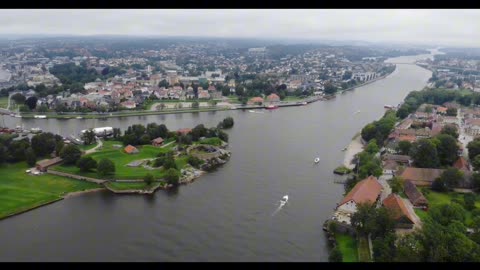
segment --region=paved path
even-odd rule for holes
[[[93,148],[85,151],[85,154],[89,154],[95,152],[95,151],[103,146],[103,144],[102,140],[97,137],[96,136],[96,141],[98,142],[97,146],[96,146]]]

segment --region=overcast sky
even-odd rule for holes
[[[111,10],[106,9],[100,10],[0,10],[0,34],[54,34],[95,35],[107,34],[116,35],[157,35],[180,36],[237,37],[268,38],[305,38],[315,40],[350,40],[421,43],[457,46],[471,46],[480,47],[480,10],[416,10],[396,9],[383,10],[379,9],[371,10],[360,9],[356,10],[288,10],[268,9],[253,10],[245,9],[237,10],[207,9],[191,10],[177,10],[173,9],[161,10],[127,10],[123,9]]]

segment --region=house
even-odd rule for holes
[[[210,97],[210,93],[209,95],[208,90],[198,90],[198,99],[209,99]]]
[[[383,200],[382,204],[384,208],[388,209],[391,214],[392,212],[392,217],[395,222],[395,227],[400,228],[411,229],[415,223],[414,219],[408,210],[406,205],[402,198],[396,194],[392,193],[387,197]]]
[[[188,128],[185,128],[177,130],[177,134],[180,135],[186,135],[192,131],[192,129]]]
[[[465,171],[470,171],[470,166],[467,160],[464,159],[466,158],[460,157],[459,157],[452,166],[460,170]]]
[[[404,180],[408,180],[413,182],[415,185],[420,186],[431,186],[434,180],[439,177],[444,171],[443,169],[423,168],[407,167],[400,175]]]
[[[381,193],[382,189],[382,185],[378,182],[377,178],[373,176],[369,176],[369,177],[357,183],[354,187],[344,198],[337,207],[337,210],[348,213],[352,214],[356,212],[356,208],[358,204],[362,203],[366,203],[373,204],[377,201]]]
[[[411,143],[415,142],[417,138],[415,135],[405,135],[403,134],[398,136],[398,141],[407,141]]]
[[[121,102],[120,105],[121,107],[129,109],[133,109],[136,108],[136,103],[133,101],[123,101],[125,102]]]
[[[152,145],[156,147],[163,145],[164,140],[162,139],[164,138],[159,137],[153,140],[152,141]]]
[[[412,181],[407,180],[405,181],[404,182],[404,192],[414,207],[419,208],[424,208],[424,209],[428,208],[428,201],[418,189]]]
[[[438,112],[436,113],[442,114],[446,114],[448,109],[449,108],[443,107],[439,106],[441,107],[437,107],[436,111]]]
[[[254,97],[250,99],[247,104],[252,105],[259,105],[263,104],[264,100],[263,98],[259,97]]]
[[[407,166],[411,164],[411,157],[407,155],[401,155],[389,154],[385,154],[382,158],[383,161],[390,161],[388,160],[394,161],[400,164],[407,165]]]
[[[37,170],[44,172],[46,172],[49,167],[56,165],[62,162],[63,160],[63,159],[59,157],[56,157],[52,159],[43,160],[39,162],[37,162],[36,166],[35,166]]]
[[[411,126],[413,122],[413,120],[408,118],[404,120],[395,128],[400,129],[409,129]]]
[[[131,145],[127,145],[124,149],[124,151],[128,154],[135,154],[139,153],[139,150],[135,147]]]
[[[400,168],[401,165],[397,162],[393,160],[385,160],[387,161],[383,161],[382,165],[383,171],[383,175],[391,177],[395,176],[396,171]]]
[[[273,93],[269,95],[268,95],[266,99],[267,99],[267,101],[271,103],[275,103],[280,101],[280,97],[277,94]]]

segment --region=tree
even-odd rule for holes
[[[31,109],[29,110],[34,110],[36,108],[37,104],[38,98],[34,96],[32,96],[25,100],[25,105],[26,105]]]
[[[19,110],[21,112],[29,112],[31,111],[29,107],[26,105],[20,105]]]
[[[459,135],[458,131],[455,125],[448,124],[443,127],[440,133],[442,134],[446,134],[450,135],[456,139],[458,139]]]
[[[370,203],[360,203],[358,204],[357,205],[357,211],[352,215],[351,219],[351,223],[352,225],[360,235],[364,235],[365,236],[369,234],[373,229],[374,225],[372,221],[374,220],[375,210]]]
[[[342,262],[343,260],[343,256],[340,250],[336,245],[330,252],[329,259],[328,257],[329,262]]]
[[[152,184],[154,180],[154,176],[151,173],[147,173],[144,177],[143,181],[144,179],[144,181],[147,185],[151,185]]]
[[[470,211],[474,209],[475,209],[475,205],[476,197],[475,195],[471,193],[467,193],[466,195],[465,193],[463,197],[464,201],[464,206],[466,210]]]
[[[444,183],[446,188],[449,189],[453,189],[453,188],[458,186],[463,180],[463,172],[453,167],[451,167],[447,169],[440,175],[439,179]]]
[[[376,131],[376,127],[374,123],[368,123],[361,131],[361,135],[364,140],[368,142],[369,141],[374,138],[375,138]]]
[[[412,143],[408,141],[404,140],[406,141],[401,141],[398,143],[397,150],[400,154],[405,155],[409,155],[411,147],[412,147]]]
[[[55,135],[49,132],[38,134],[37,134],[31,138],[31,145],[37,156],[42,157],[50,154],[55,150],[57,142]]]
[[[464,208],[460,204],[456,203],[452,203],[448,204],[443,204],[438,206],[436,205],[432,206],[430,210],[430,217],[436,222],[444,226],[447,226],[456,220],[462,223],[465,221],[466,216],[466,212]]]
[[[63,160],[65,165],[66,164],[75,164],[77,161],[81,156],[81,150],[75,145],[72,144],[64,146],[60,153],[60,156]]]
[[[24,104],[26,100],[26,97],[23,95],[19,93],[17,93],[13,95],[12,94],[11,99],[17,104]]]
[[[167,87],[169,87],[169,83],[164,79],[163,80],[159,82],[158,86],[161,87],[169,88]]]
[[[82,137],[84,141],[84,144],[87,145],[93,144],[95,141],[95,136],[96,136],[94,131],[92,130],[94,129],[89,129],[84,132]]]
[[[390,188],[391,186],[392,193],[398,193],[402,191],[403,189],[403,179],[400,177],[393,177],[389,182]]]
[[[204,161],[196,157],[189,155],[187,160],[188,164],[189,164],[193,167],[195,168],[199,168],[199,167],[203,162]]]
[[[225,118],[222,122],[218,122],[220,123],[216,126],[219,128],[227,129],[233,127],[234,123],[234,121],[232,117],[229,117]]]
[[[111,175],[115,174],[115,165],[111,160],[107,158],[102,158],[98,163],[97,168],[97,172],[100,177],[105,177],[103,176]]]
[[[41,105],[37,108],[37,111],[43,113],[48,111],[48,109],[47,105],[43,104]]]
[[[457,116],[457,109],[453,108],[448,108],[446,113],[448,117],[449,116]]]
[[[437,149],[430,139],[421,139],[414,143],[412,148],[412,158],[416,167],[423,168],[437,168],[440,164],[438,157]]]
[[[480,154],[480,139],[477,138],[467,144],[468,154],[470,160],[474,160],[475,157]]]
[[[372,139],[367,145],[364,151],[365,151],[370,154],[374,154],[378,153],[380,149],[379,148],[376,142],[376,139]]]
[[[446,134],[440,134],[435,138],[439,140],[439,144],[437,146],[437,151],[439,160],[441,165],[450,166],[458,159],[458,155],[457,155],[459,148],[456,139],[450,135]]]
[[[218,130],[218,136],[222,141],[227,142],[228,142],[229,138],[228,134],[222,131],[223,130]]]
[[[440,192],[444,192],[448,191],[448,189],[444,179],[438,178],[434,180],[432,184],[432,190],[434,190]]]
[[[476,169],[476,171],[480,170],[480,155],[476,155],[478,156],[475,156],[472,162],[472,165],[475,171]]]
[[[328,83],[326,85],[325,83],[324,90],[325,94],[332,95],[332,94],[336,93],[337,89],[338,88],[332,85],[334,84]]]
[[[396,237],[394,233],[390,232],[384,237],[382,237],[376,238],[373,242],[373,257],[375,262],[391,262],[394,260],[395,256],[395,243]]]
[[[473,188],[478,190],[480,187],[480,173],[476,172],[474,174],[473,172],[472,179],[472,184]]]
[[[34,166],[36,162],[36,155],[34,151],[31,147],[30,147],[26,149],[25,152],[26,161],[29,166]]]
[[[60,153],[64,146],[64,144],[63,140],[60,140],[56,142],[55,147],[55,153],[58,157],[60,154]]]
[[[194,101],[191,106],[192,108],[197,109],[199,108],[199,102],[198,101]]]
[[[171,168],[167,170],[165,174],[165,179],[169,185],[177,186],[179,184],[180,174],[177,169]]]
[[[424,253],[424,249],[422,244],[420,240],[422,235],[418,233],[407,234],[403,235],[397,240],[396,245],[396,252],[394,262],[420,262],[423,260],[422,255]]]
[[[82,156],[76,163],[76,165],[80,170],[84,172],[97,168],[97,161],[90,156]]]

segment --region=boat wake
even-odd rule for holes
[[[273,212],[271,216],[273,216],[277,214],[283,207],[288,201],[288,195],[286,195],[279,201],[279,205],[277,209]]]

